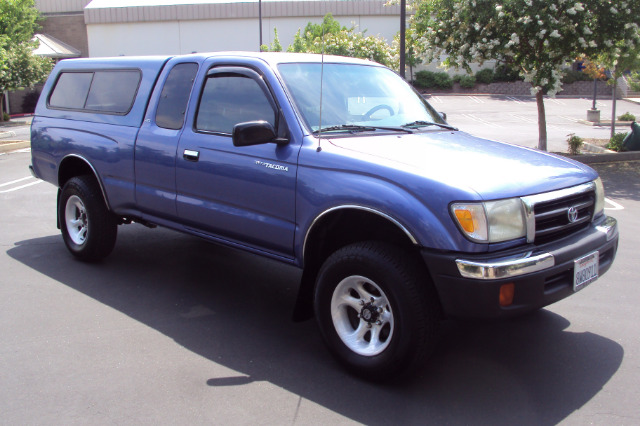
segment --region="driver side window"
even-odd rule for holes
[[[260,120],[266,121],[275,127],[276,116],[273,108],[262,88],[256,80],[242,74],[226,73],[209,75],[204,87],[196,120],[196,129],[200,131],[231,134],[235,125],[244,122]]]

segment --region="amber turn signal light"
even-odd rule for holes
[[[513,302],[515,287],[514,283],[503,284],[500,288],[499,299],[500,306],[505,307],[510,306]]]

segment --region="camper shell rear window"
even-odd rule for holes
[[[60,73],[55,86],[48,100],[48,108],[122,115],[126,115],[132,108],[141,80],[141,71],[137,69],[119,69],[117,70],[98,70],[64,71]]]

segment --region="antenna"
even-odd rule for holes
[[[323,74],[324,62],[325,40],[325,26],[323,20],[322,25],[322,40],[321,63],[320,86],[320,103],[319,116],[318,139],[318,143],[317,152],[322,151],[321,143],[322,137],[322,114],[323,92]]]

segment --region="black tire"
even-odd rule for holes
[[[424,268],[412,254],[398,247],[378,242],[364,242],[350,245],[338,250],[325,261],[318,275],[314,301],[315,314],[320,330],[327,345],[334,356],[352,372],[369,380],[385,380],[415,371],[436,346],[441,318],[441,307],[434,288]]]
[[[96,261],[102,259],[110,254],[115,245],[117,233],[117,221],[114,215],[108,210],[99,187],[94,178],[89,176],[78,176],[67,181],[61,192],[58,208],[58,215],[63,239],[69,251],[76,257],[85,261]]]

